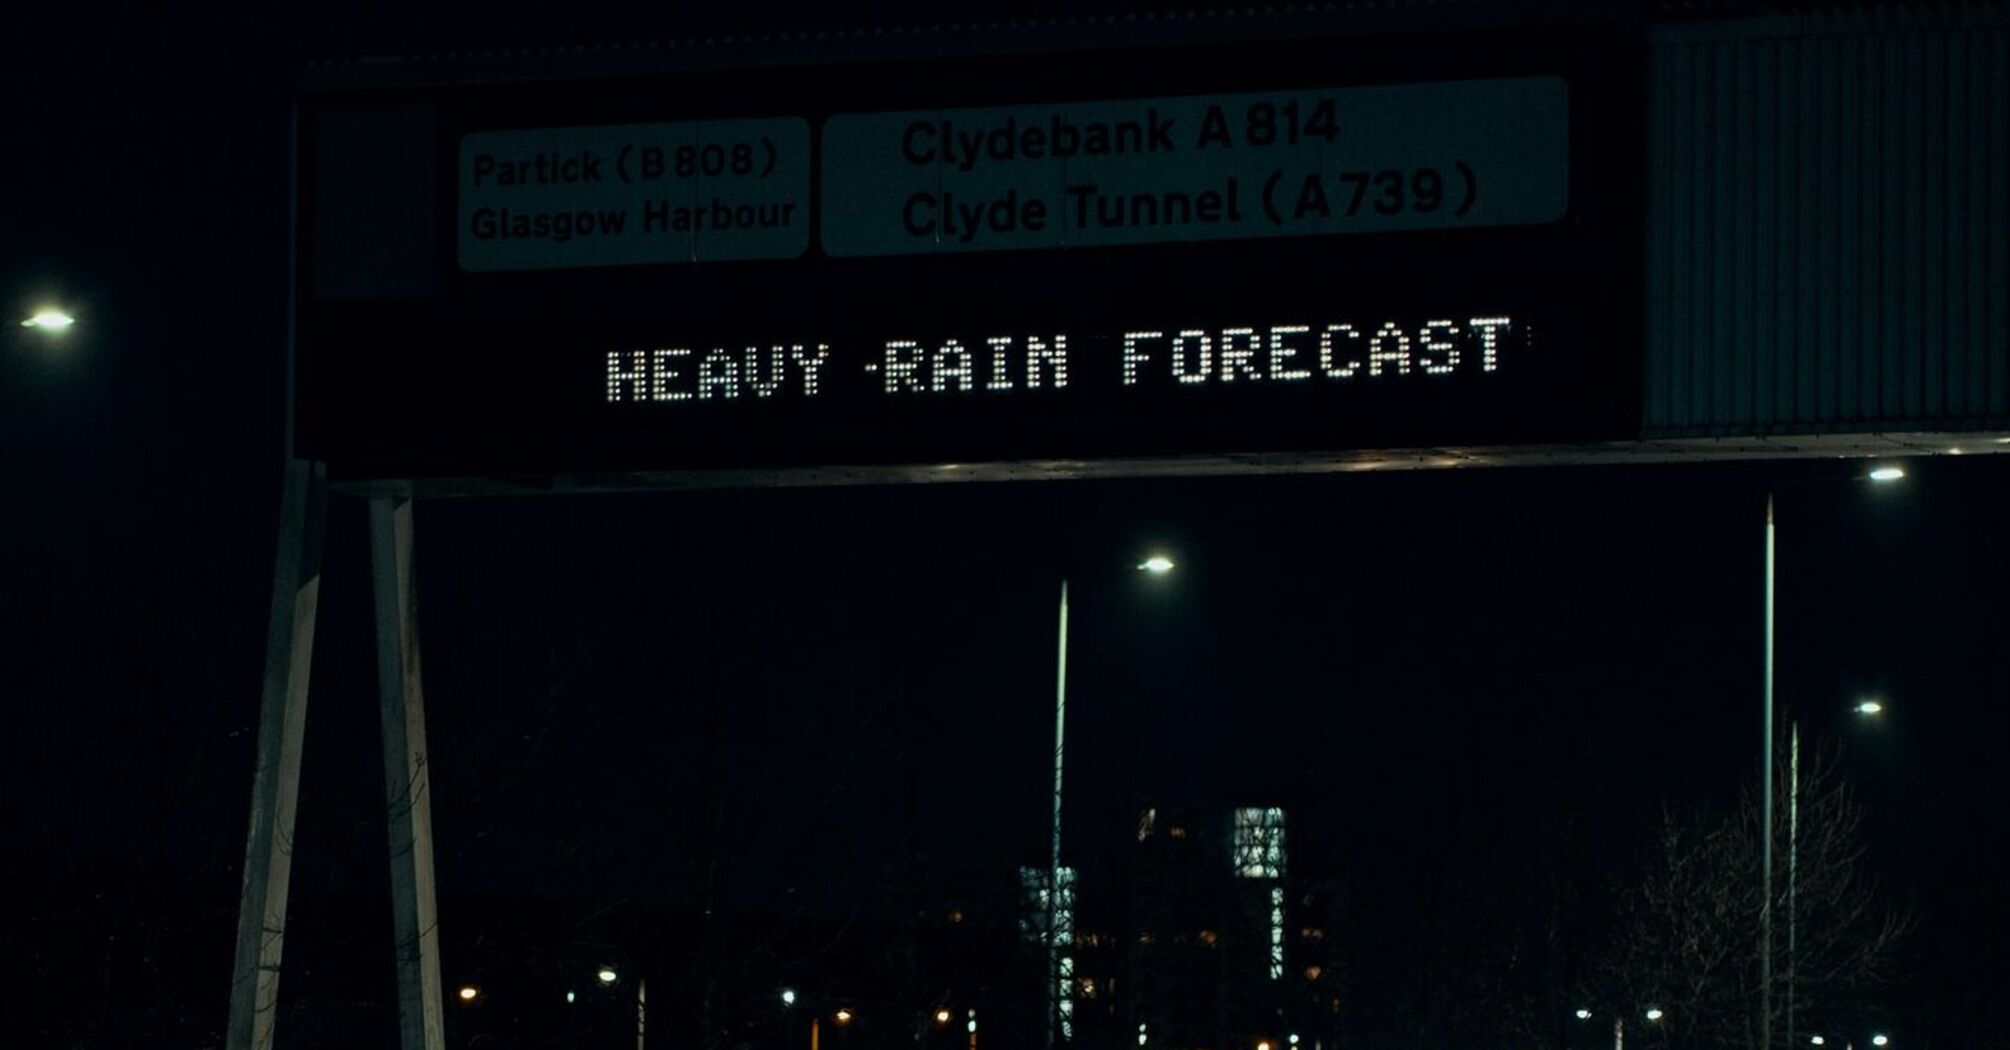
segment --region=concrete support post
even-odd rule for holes
[[[396,948],[401,1050],[444,1050],[441,979],[430,810],[430,782],[412,567],[412,504],[408,498],[374,497],[369,504],[382,729]]]
[[[274,1040],[278,984],[285,930],[300,769],[320,581],[327,498],[325,476],[319,464],[290,458],[286,463],[257,735],[257,750],[225,1041],[226,1050],[269,1050]]]

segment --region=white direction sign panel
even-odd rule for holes
[[[1556,76],[1010,107],[839,115],[825,125],[822,162],[822,245],[835,257],[1419,230],[1548,223],[1562,218],[1568,203],[1568,102],[1565,82]]]
[[[797,257],[807,249],[810,229],[809,129],[805,120],[793,117],[486,132],[468,135],[459,144],[457,257],[463,271],[495,271]]]

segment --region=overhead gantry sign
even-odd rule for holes
[[[1618,441],[1638,432],[1641,305],[1640,43],[1607,29],[1401,41],[1329,39],[684,72],[556,85],[445,86],[402,94],[333,92],[304,101],[297,449],[345,482],[396,479],[449,491],[529,478],[718,483],[877,479],[1050,462],[1086,473],[1217,468],[1225,460],[1426,446]]]

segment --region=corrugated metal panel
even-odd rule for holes
[[[2010,414],[2010,20],[1997,10],[1938,14],[1886,12],[1663,28],[1653,41],[1648,193],[1648,315],[1645,420],[1649,435],[2002,428]]]

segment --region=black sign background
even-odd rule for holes
[[[1637,35],[1605,28],[1550,32],[1232,44],[703,72],[625,79],[429,89],[436,106],[434,296],[420,300],[314,301],[303,264],[297,338],[298,454],[328,461],[336,478],[513,475],[1196,456],[1613,440],[1637,437],[1640,405],[1644,52]],[[801,259],[468,275],[455,267],[456,168],[460,137],[481,130],[788,115],[810,120],[813,152],[823,119],[836,113],[1353,86],[1531,75],[1563,75],[1570,91],[1570,211],[1552,226],[856,259],[825,258],[814,241]],[[1499,373],[1377,378],[1374,382],[1216,385],[1152,392],[1119,389],[1116,333],[1141,328],[1404,323],[1504,315],[1537,331],[1536,353],[1505,354]],[[608,351],[823,341],[838,349],[815,405],[784,399],[608,405],[605,395]],[[1070,335],[1068,390],[890,399],[861,367],[889,339],[958,340],[982,354],[985,336]],[[303,130],[309,130],[320,102],[303,100]]]

